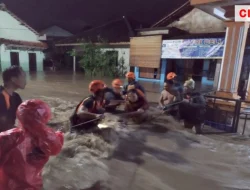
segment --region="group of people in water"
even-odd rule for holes
[[[109,112],[114,113],[119,106],[123,103],[125,113],[131,113],[130,116],[134,121],[144,121],[147,116],[147,110],[149,109],[149,105],[144,87],[136,81],[135,74],[131,72],[126,73],[127,84],[123,86],[123,82],[119,79],[114,79],[112,82],[112,88],[109,88],[102,80],[94,80],[89,85],[89,90],[92,94],[79,103],[70,119],[72,132],[75,129],[88,129],[97,124],[103,117],[105,112]],[[201,133],[201,128],[205,107],[205,101],[203,96],[198,93],[194,93],[195,87],[195,83],[191,75],[188,76],[188,80],[182,86],[177,80],[177,75],[173,72],[169,72],[166,77],[166,80],[164,84],[164,88],[159,99],[159,109],[163,110],[163,112],[171,115],[178,119],[183,119],[186,128],[195,128],[196,133]],[[196,116],[188,114],[191,109]]]
[[[41,173],[44,166],[50,157],[58,154],[61,150],[64,140],[63,133],[54,131],[46,125],[51,116],[50,108],[46,103],[40,100],[28,100],[23,102],[16,90],[25,88],[26,84],[26,75],[22,68],[18,66],[12,66],[4,71],[2,75],[4,85],[0,87],[0,189],[7,189],[11,190],[22,189],[31,189],[38,190],[42,188],[42,178]],[[143,121],[139,118],[147,118],[147,112],[149,105],[145,90],[137,81],[133,72],[126,73],[127,84],[125,86],[120,79],[113,80],[111,89],[102,80],[94,80],[89,85],[90,95],[82,100],[76,107],[70,119],[71,127],[72,131],[84,128],[84,129],[91,128],[104,118],[104,112],[116,112],[118,107],[123,104],[125,113],[130,113],[130,117],[136,121]],[[159,101],[160,114],[167,113],[179,119],[183,119],[186,128],[196,128],[196,133],[201,134],[201,126],[203,122],[206,104],[203,96],[199,93],[194,93],[195,83],[190,75],[184,85],[178,83],[176,74],[172,72],[167,74],[163,89]],[[19,122],[15,124],[16,116]]]

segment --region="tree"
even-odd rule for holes
[[[77,53],[74,49],[70,52],[71,56],[76,56],[76,55],[80,57],[80,66],[84,69],[86,74],[91,74],[89,75],[94,76],[98,74],[101,74],[105,76],[114,77],[120,76],[126,68],[126,66],[124,69],[124,60],[118,62],[118,55],[117,51],[105,51],[104,48],[106,44],[106,41],[100,38],[99,37],[99,41],[98,45],[90,41],[88,42],[84,42],[81,47],[81,51]],[[122,72],[119,71],[122,70]]]

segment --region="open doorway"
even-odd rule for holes
[[[34,53],[29,53],[29,70],[32,72],[36,72],[37,70],[37,69],[36,54]]]
[[[17,52],[10,52],[11,64],[12,66],[17,65],[15,66],[20,66],[19,55],[19,53]]]

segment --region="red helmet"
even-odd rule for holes
[[[169,73],[168,73],[166,78],[168,79],[166,80],[172,80],[176,77],[177,77],[176,73],[172,72],[171,72]]]
[[[115,88],[120,88],[123,84],[123,82],[119,79],[114,79],[112,82],[112,87]]]
[[[129,72],[126,74],[126,78],[136,79],[135,78],[135,74],[133,72]]]
[[[92,81],[89,85],[89,91],[93,93],[95,93],[100,90],[104,89],[106,85],[105,84],[103,81],[99,80],[96,80]]]

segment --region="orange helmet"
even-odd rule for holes
[[[93,93],[95,93],[99,90],[100,90],[104,89],[106,85],[105,84],[103,81],[99,80],[96,80],[92,81],[89,85],[89,91]]]
[[[167,74],[167,80],[172,80],[176,77],[177,77],[176,73],[172,72],[171,72]]]
[[[126,74],[126,78],[136,79],[135,78],[135,74],[133,72],[129,72]]]
[[[112,82],[112,87],[115,88],[120,88],[123,84],[121,80],[119,79],[114,79]]]

